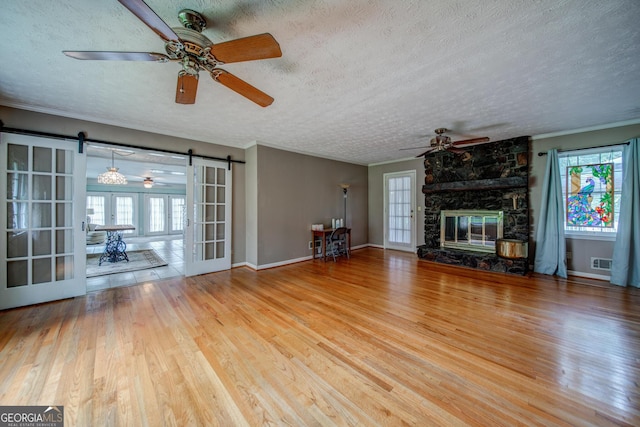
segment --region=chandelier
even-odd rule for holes
[[[144,189],[145,188],[152,188],[152,187],[154,183],[153,179],[149,177],[146,177],[143,182]]]
[[[112,163],[111,167],[107,167],[107,171],[99,175],[98,176],[97,180],[99,184],[116,185],[123,185],[127,184],[127,180],[125,176],[118,172],[118,168],[114,167],[114,151],[112,151]]]

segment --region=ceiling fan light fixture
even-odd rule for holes
[[[127,185],[127,180],[125,176],[118,172],[119,169],[114,166],[114,153],[112,150],[112,163],[111,167],[107,167],[107,171],[97,176],[97,181],[99,184],[112,185]]]
[[[144,188],[148,188],[146,189],[152,188],[152,187],[154,183],[153,179],[149,177],[146,177],[143,182],[143,184]]]

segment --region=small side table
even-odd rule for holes
[[[326,260],[326,244],[327,236],[328,238],[335,229],[325,229],[323,230],[311,230],[312,236],[312,242],[313,249],[312,258],[315,259],[316,255],[315,243],[319,238],[322,242],[322,257],[325,262]],[[348,248],[349,254],[351,251],[351,228],[347,228],[348,244]]]

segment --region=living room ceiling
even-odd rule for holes
[[[263,109],[201,73],[195,105],[175,104],[178,63],[102,61],[79,61],[63,55],[61,50],[164,52],[164,41],[116,0],[13,0],[3,3],[0,19],[0,105],[25,109],[242,148],[258,143],[283,149],[362,164],[397,160],[421,153],[401,148],[426,146],[436,127],[446,127],[459,133],[453,137],[489,136],[493,141],[525,135],[539,135],[602,126],[613,123],[640,121],[640,2],[636,0],[458,0],[425,1],[421,0],[242,0],[147,0],[147,4],[171,27],[179,27],[178,12],[186,7],[202,13],[209,23],[203,34],[215,43],[268,32],[279,42],[283,55],[279,58],[222,65],[224,69],[276,98],[272,105]]]

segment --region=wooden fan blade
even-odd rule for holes
[[[230,63],[281,57],[282,53],[279,45],[272,35],[268,33],[252,36],[212,45],[210,52],[217,60],[223,63]]]
[[[479,138],[475,138],[466,140],[456,141],[451,144],[453,146],[469,146],[482,144],[486,143],[490,141],[490,138],[486,137],[483,137]]]
[[[211,72],[212,78],[225,86],[250,100],[263,107],[271,105],[274,99],[270,96],[237,77],[221,69],[216,69],[212,74]]]
[[[112,60],[135,61],[150,61],[165,62],[169,60],[169,56],[160,53],[144,52],[121,52],[99,51],[62,51],[67,56],[81,60]]]
[[[427,146],[421,146],[419,147],[414,147],[404,148],[400,148],[399,151],[412,150],[420,149],[431,148]]]
[[[424,152],[416,156],[416,158],[419,158],[425,156],[425,155],[438,150],[438,147],[431,147]]]
[[[194,75],[184,73],[183,75],[182,73],[178,75],[176,93],[176,97],[175,102],[181,104],[194,104],[198,85],[198,77]]]
[[[179,40],[179,37],[175,33],[143,0],[118,0],[122,5],[128,9],[137,17],[142,21],[165,41],[174,40]]]

